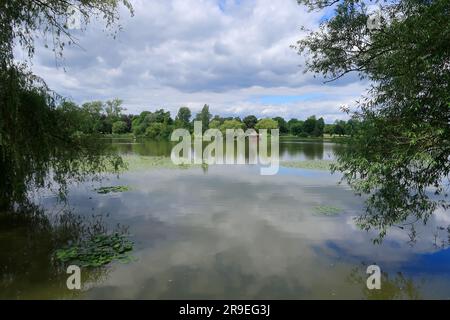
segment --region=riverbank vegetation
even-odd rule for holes
[[[279,129],[281,136],[291,136],[305,138],[320,138],[324,136],[335,137],[354,135],[361,124],[355,119],[345,120],[337,120],[332,124],[325,124],[324,118],[318,118],[314,115],[302,120],[294,118],[287,121],[282,117],[268,118],[258,118],[252,114],[244,117],[223,117],[218,115],[212,116],[207,104],[193,118],[191,109],[184,107],[180,107],[175,117],[171,116],[170,112],[162,108],[154,111],[143,111],[139,115],[125,114],[122,100],[115,99],[103,102],[99,101],[86,102],[79,106],[73,102],[67,101],[62,102],[58,109],[65,114],[69,114],[74,120],[71,128],[81,134],[96,134],[111,137],[145,137],[158,140],[169,139],[173,130],[180,128],[188,129],[193,132],[193,121],[202,121],[202,130],[213,129],[218,129],[224,132],[228,129],[253,129],[257,130],[264,129]]]

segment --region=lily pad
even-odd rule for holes
[[[110,263],[115,260],[126,264],[134,259],[129,254],[133,249],[134,243],[125,236],[118,233],[113,234],[106,234],[98,235],[74,245],[62,249],[56,250],[55,255],[56,259],[62,262],[76,264],[83,267],[99,267]]]
[[[283,161],[279,164],[283,167],[292,168],[304,169],[323,170],[329,170],[331,169],[331,165],[334,164],[334,161],[328,160],[304,160],[302,161]]]
[[[314,210],[316,215],[333,216],[339,215],[342,211],[340,208],[332,206],[319,205],[319,206],[314,207]]]
[[[130,187],[126,186],[111,186],[107,187],[101,187],[93,190],[100,194],[116,193],[128,191],[130,190]]]

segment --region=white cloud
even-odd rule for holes
[[[252,113],[261,116],[303,117],[314,114],[326,117],[327,121],[346,117],[338,109],[343,104],[351,104],[362,92],[364,88],[356,79],[348,78],[346,83],[324,85],[310,74],[304,74],[301,65],[304,61],[290,46],[303,36],[299,26],[316,27],[321,15],[317,13],[309,13],[294,0],[251,0],[247,1],[229,0],[134,0],[135,17],[131,17],[124,10],[121,16],[122,31],[115,40],[103,32],[101,26],[96,23],[88,27],[84,34],[77,34],[81,48],[71,47],[65,51],[65,72],[63,68],[56,69],[53,53],[40,47],[34,62],[34,69],[54,90],[79,102],[97,99],[122,98],[129,112],[133,113],[163,107],[175,112],[180,105],[187,105],[197,111],[205,103],[209,104],[214,113],[243,115]],[[322,98],[302,101],[271,104],[256,101],[258,96],[302,95],[309,93],[321,94]]]

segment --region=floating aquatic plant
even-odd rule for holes
[[[127,186],[111,186],[107,187],[101,187],[93,190],[100,194],[116,193],[121,192],[129,191],[131,189]]]
[[[115,260],[124,263],[132,262],[132,258],[129,253],[132,251],[134,243],[125,235],[116,233],[112,234],[105,234],[94,236],[75,245],[69,246],[63,249],[60,249],[55,252],[56,259],[62,262],[75,264],[84,267],[99,267],[110,263]]]
[[[334,162],[335,161],[327,160],[305,160],[301,161],[283,161],[279,164],[283,167],[294,168],[306,169],[325,170],[330,170],[331,166]]]
[[[147,170],[158,169],[185,169],[196,168],[200,167],[200,165],[189,162],[178,164],[173,163],[170,157],[156,156],[136,156],[123,156],[124,161],[127,163],[128,167],[127,167],[129,171]]]
[[[315,214],[329,216],[334,216],[339,214],[343,211],[340,208],[332,206],[319,205],[319,206],[314,207]]]

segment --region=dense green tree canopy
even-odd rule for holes
[[[117,134],[122,134],[127,132],[127,126],[126,122],[122,121],[117,121],[113,123],[112,128],[112,133]]]
[[[202,128],[203,132],[207,130],[209,127],[209,123],[212,117],[212,115],[209,110],[209,106],[206,104],[205,104],[201,111],[197,114],[195,120],[197,121],[201,121],[202,123]]]
[[[248,129],[254,129],[256,124],[258,121],[257,117],[253,115],[250,115],[243,118],[243,122],[245,125],[247,130]]]
[[[289,130],[288,129],[287,123],[283,117],[276,117],[272,119],[274,120],[278,123],[278,127],[280,131],[280,134],[284,134],[288,133]]]
[[[176,118],[175,117],[176,126],[180,128],[184,128],[188,129],[190,126],[190,121],[192,114],[191,115],[191,110],[187,107],[181,107],[178,112]]]
[[[264,119],[259,120],[255,126],[255,129],[259,130],[260,129],[277,129],[278,127],[278,122],[272,119],[268,118],[264,118]]]
[[[240,121],[234,119],[232,120],[225,120],[221,126],[220,124],[220,130],[224,133],[225,133],[227,129],[244,129],[245,127],[244,123],[243,123]]]

